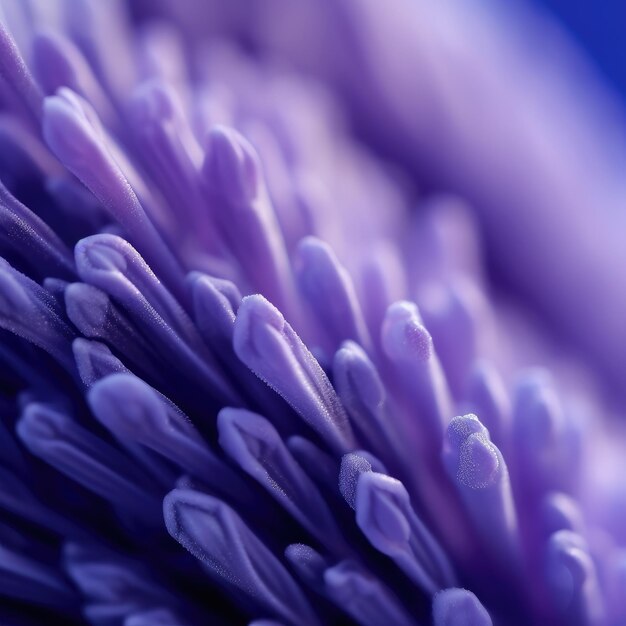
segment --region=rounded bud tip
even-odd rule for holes
[[[411,535],[411,527],[406,515],[407,509],[410,505],[408,495],[402,484],[397,480],[385,475],[372,472],[366,472],[361,474],[358,480],[355,503],[358,525],[374,546],[382,552],[389,555],[397,554],[404,551]]]
[[[205,161],[203,167],[204,180],[210,192],[237,206],[244,206],[255,200],[259,192],[259,164],[257,155],[251,144],[235,130],[224,126],[214,126],[208,136]]]
[[[492,620],[487,611],[473,593],[467,590],[458,588],[449,588],[438,593],[434,596],[433,603],[433,622],[434,626],[492,626]]]
[[[416,306],[412,303],[403,301],[392,304],[388,309],[382,327],[382,343],[385,354],[394,361],[414,361],[425,362],[429,360],[433,351],[432,337],[423,325]]]
[[[497,480],[501,466],[499,455],[497,449],[488,439],[485,435],[478,433],[473,433],[461,445],[457,478],[460,483],[473,489],[482,489],[494,484]]]

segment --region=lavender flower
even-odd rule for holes
[[[610,345],[617,315],[600,328],[597,303],[613,303],[611,292],[591,279],[593,272],[559,275],[589,222],[580,208],[589,197],[622,197],[612,176],[598,174],[609,140],[596,143],[587,196],[565,193],[562,172],[579,172],[577,158],[565,150],[563,168],[538,179],[534,191],[520,191],[510,172],[537,148],[565,129],[539,112],[521,125],[548,135],[510,132],[487,149],[467,120],[486,103],[497,128],[503,108],[514,100],[486,81],[472,100],[453,44],[448,51],[413,23],[419,11],[435,17],[433,30],[458,42],[458,26],[480,33],[503,54],[489,75],[520,62],[517,51],[501,42],[490,22],[472,19],[452,3],[437,8],[396,0],[396,11],[372,10],[373,3],[294,2],[281,21],[275,0],[256,0],[257,21],[238,3],[129,4],[88,0],[22,3],[0,2],[0,372],[0,622],[13,625],[90,623],[99,626],[191,626],[195,624],[416,626],[625,625],[626,497],[619,468],[624,444],[617,421],[602,419],[622,390],[604,381],[619,372],[622,344]],[[561,250],[529,257],[519,242],[537,242],[561,226],[565,209],[575,223]],[[452,100],[434,71],[405,81],[402,46],[428,69],[450,60]],[[454,196],[415,191],[414,176],[464,192],[477,208]],[[565,332],[543,325],[515,303],[529,295]],[[573,267],[600,267],[614,248],[607,234],[605,253],[578,254]],[[421,35],[385,50],[393,25]],[[215,34],[192,42],[205,13],[212,12]],[[590,289],[592,303],[571,311],[575,289]],[[296,43],[287,30],[305,22],[310,34]],[[499,283],[485,249],[506,267]],[[495,206],[510,197],[509,224]],[[537,83],[547,103],[548,70]],[[326,48],[313,40],[322,32],[333,33]],[[553,210],[544,210],[551,191],[558,192]],[[578,362],[574,345],[588,357]]]

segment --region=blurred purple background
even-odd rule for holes
[[[548,333],[558,337],[585,362],[596,367],[613,394],[626,395],[626,281],[621,278],[626,262],[626,129],[623,100],[615,95],[625,88],[622,39],[624,3],[545,0],[523,3],[393,0],[388,3],[320,0],[286,3],[279,0],[231,1],[226,12],[222,3],[182,0],[161,3],[162,10],[177,15],[189,34],[237,34],[245,49],[323,80],[344,101],[355,134],[410,175],[422,195],[439,191],[457,193],[472,204],[484,242],[490,276],[495,289],[523,306]],[[159,3],[137,0],[138,13],[154,12]]]

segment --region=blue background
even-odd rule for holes
[[[601,73],[626,101],[626,0],[531,0],[534,4],[544,7],[549,13],[553,14],[587,52]]]

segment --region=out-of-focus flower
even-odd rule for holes
[[[133,24],[117,1],[1,2],[0,113],[0,408],[0,617],[3,624],[187,625],[202,624],[411,626],[625,624],[626,498],[619,463],[626,443],[601,402],[622,393],[598,372],[619,373],[623,287],[601,282],[594,273],[624,253],[614,238],[621,215],[611,206],[626,196],[604,159],[615,156],[606,126],[580,131],[575,122],[591,115],[577,110],[562,120],[564,94],[548,80],[559,69],[574,70],[555,43],[557,64],[534,75],[532,51],[497,34],[493,16],[469,14],[457,4],[394,1],[385,9],[373,2],[166,3],[149,22],[139,8]],[[590,224],[602,227],[602,247],[588,247]],[[534,322],[526,308],[549,312],[553,325]],[[193,22],[179,27],[162,17],[166,8]],[[604,218],[592,218],[593,202],[603,202]],[[589,359],[575,361],[573,345]],[[525,21],[524,34],[541,28]],[[571,147],[585,146],[584,161]],[[504,72],[516,73],[505,89]]]

